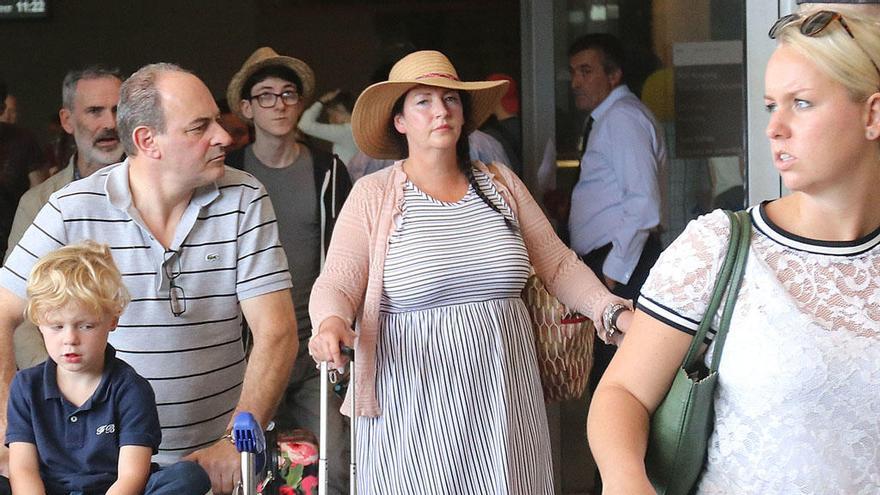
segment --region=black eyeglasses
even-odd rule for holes
[[[818,35],[828,27],[833,21],[838,21],[853,41],[863,52],[869,58],[880,78],[880,69],[871,56],[858,41],[851,30],[846,21],[840,13],[826,10],[822,10],[805,17],[798,14],[789,14],[778,19],[769,30],[768,34],[771,39],[775,39],[779,32],[785,27],[792,23],[803,19],[800,27],[799,32],[805,36],[814,37]]]
[[[186,310],[186,296],[184,290],[176,283],[176,279],[180,276],[182,272],[180,260],[180,253],[173,251],[167,251],[166,254],[171,254],[174,258],[171,263],[166,262],[163,267],[166,275],[169,279],[169,300],[171,312],[175,317],[180,317]]]
[[[297,92],[291,91],[285,91],[277,95],[276,93],[266,92],[251,96],[250,100],[256,99],[259,105],[263,108],[273,108],[276,104],[279,97],[284,104],[285,105],[290,106],[294,105],[300,101],[300,96]]]

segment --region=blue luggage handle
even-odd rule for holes
[[[250,412],[239,412],[234,419],[232,431],[232,440],[239,452],[247,452],[256,454],[260,454],[264,452],[266,448],[265,436],[261,427],[254,417]]]
[[[241,482],[244,495],[256,495],[257,474],[262,472],[266,464],[267,456],[265,435],[261,426],[250,412],[242,411],[235,416],[231,433],[232,441],[238,451],[242,456],[242,473]]]

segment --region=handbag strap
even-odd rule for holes
[[[730,222],[730,236],[725,257],[716,279],[706,311],[691,342],[688,352],[684,359],[683,366],[686,370],[692,370],[700,354],[700,346],[704,342],[710,326],[712,318],[720,306],[721,300],[729,282],[736,254],[740,231],[738,218],[728,211],[724,210]]]
[[[687,370],[692,370],[700,356],[700,348],[706,338],[714,316],[719,308],[722,300],[725,299],[725,304],[718,329],[714,338],[715,344],[710,371],[715,372],[718,368],[737,297],[742,281],[749,249],[751,233],[751,218],[747,211],[732,212],[724,210],[730,221],[730,236],[727,253],[718,274],[706,312],[695,334],[683,363],[683,367]]]
[[[493,163],[485,164],[486,168],[493,174],[495,180],[503,186],[509,190],[510,189],[507,184],[497,167]]]
[[[749,251],[751,235],[751,219],[748,211],[739,211],[734,214],[739,218],[740,230],[741,230],[736,258],[727,292],[725,306],[722,314],[719,328],[716,334],[712,360],[710,370],[714,372],[718,370],[723,350],[739,291],[741,287]]]

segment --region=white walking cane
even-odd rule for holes
[[[328,495],[328,463],[327,459],[328,417],[328,402],[330,391],[330,383],[335,381],[337,374],[336,370],[329,371],[327,362],[321,362],[320,367],[321,390],[320,419],[320,434],[318,476],[319,483],[318,490],[318,495]],[[343,346],[340,351],[349,357],[350,375],[347,396],[350,401],[352,414],[350,420],[350,495],[357,495],[356,480],[357,473],[356,450],[356,405],[355,400],[356,368],[354,364],[354,350]]]

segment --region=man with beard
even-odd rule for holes
[[[123,148],[116,131],[116,115],[121,79],[118,71],[96,66],[92,66],[81,70],[74,70],[67,73],[62,84],[62,107],[59,113],[61,123],[66,132],[74,136],[76,151],[64,169],[26,192],[19,201],[8,239],[7,256],[17,244],[51,194],[75,180],[86,177],[105,166],[121,161],[123,154]],[[17,365],[21,368],[29,367],[45,360],[47,356],[41,336],[34,325],[25,320],[14,333]]]
[[[88,176],[107,165],[121,161],[123,154],[123,148],[116,132],[116,116],[121,80],[118,70],[92,66],[81,70],[74,70],[67,73],[63,81],[62,96],[62,107],[59,112],[61,125],[67,133],[73,135],[76,145],[76,151],[64,169],[27,192],[20,200],[9,237],[7,253],[11,252],[51,194],[73,181]]]

